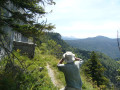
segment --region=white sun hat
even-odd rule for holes
[[[68,51],[67,52],[63,54],[63,58],[66,63],[70,63],[74,61],[75,59],[75,54],[71,53],[73,52]]]

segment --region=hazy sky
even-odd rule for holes
[[[71,36],[81,38],[94,37],[100,35],[106,36],[112,38],[116,38],[117,36],[117,30],[120,31],[120,0],[53,0],[57,3],[56,4],[55,6],[50,6],[45,9],[48,11],[53,10],[53,12],[47,15],[46,14],[47,21],[52,23],[55,24],[56,28],[54,31],[59,33],[64,36]]]

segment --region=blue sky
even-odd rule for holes
[[[120,0],[54,0],[56,3],[56,5],[51,6],[47,6],[46,9],[49,13],[50,10],[53,10],[53,12],[47,15],[46,16],[48,23],[52,23],[55,24],[56,28],[55,30],[54,28],[54,32],[57,32],[64,36],[70,36],[80,38],[94,37],[99,35],[106,36],[112,38],[116,38],[117,36],[117,30],[120,31]]]

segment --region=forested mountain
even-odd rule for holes
[[[18,57],[18,60],[14,59],[16,61],[14,62],[19,68],[15,69],[16,76],[11,76],[15,74],[13,73],[11,69],[15,70],[14,69],[13,65],[12,68],[9,68],[9,64],[5,66],[5,65],[6,62],[0,62],[0,67],[4,66],[6,67],[2,69],[0,69],[0,75],[3,77],[0,80],[1,83],[0,88],[2,88],[6,90],[9,90],[10,86],[12,88],[11,90],[18,88],[17,85],[20,85],[21,90],[28,89],[28,90],[31,89],[31,88],[36,90],[37,89],[46,90],[50,89],[54,90],[58,90],[51,82],[51,81],[48,75],[46,74],[48,73],[46,69],[46,67],[47,63],[51,65],[54,68],[56,68],[55,73],[57,77],[58,74],[58,80],[64,79],[64,76],[58,72],[57,68],[57,64],[60,58],[62,58],[63,53],[64,53],[67,51],[73,51],[71,52],[75,53],[76,57],[78,57],[84,60],[84,62],[81,68],[81,73],[83,84],[83,89],[84,89],[87,90],[98,90],[99,87],[93,88],[95,89],[90,89],[90,87],[87,87],[87,86],[91,85],[92,88],[95,84],[89,80],[87,76],[83,73],[85,73],[84,69],[87,67],[86,64],[89,61],[91,52],[89,51],[74,48],[68,45],[65,41],[61,39],[61,35],[59,33],[49,32],[45,32],[45,34],[40,36],[40,38],[38,39],[36,39],[37,44],[35,52],[35,57],[32,59],[27,58],[25,54],[25,57],[24,55],[22,56],[19,54],[20,50],[17,50],[17,52],[14,52],[15,55],[11,57],[15,58],[15,56]],[[95,52],[98,57],[100,62],[106,69],[104,73],[104,76],[109,79],[109,85],[107,86],[108,90],[110,90],[114,84],[116,87],[117,83],[116,79],[117,73],[117,69],[119,68],[119,64],[114,60],[100,52]],[[5,74],[7,73],[2,71],[7,70],[8,70],[10,74]],[[26,71],[24,73],[23,71],[25,67]],[[6,85],[3,85],[3,81],[4,83]],[[116,89],[111,89],[113,90],[118,90]],[[22,70],[21,68],[22,66],[23,68]],[[16,70],[18,71],[16,74]],[[61,83],[59,86],[62,85]],[[19,59],[20,61],[20,62],[18,61]],[[11,74],[12,72],[13,74]],[[9,83],[10,82],[12,83]]]
[[[103,53],[109,56],[114,59],[116,58],[120,58],[120,53],[118,49],[117,43],[117,39],[112,39],[102,36],[96,36],[98,37],[90,38],[83,39],[73,40],[65,40],[69,45],[83,50],[94,51],[98,51]]]
[[[94,52],[93,56],[98,56],[96,59],[90,57],[91,53],[87,47],[92,48],[92,47],[96,48],[98,48],[97,46],[95,47],[94,45],[95,44],[99,46],[106,46],[103,51],[109,50],[112,54],[117,55],[114,51],[116,51],[117,50],[112,47],[117,47],[117,43],[115,40],[113,42],[111,39],[104,37],[96,37],[95,40],[91,39],[87,39],[83,40],[89,42],[88,46],[81,49],[75,48],[72,47],[63,40],[62,41],[61,36],[59,33],[55,33],[51,31],[56,27],[50,23],[47,23],[47,20],[44,20],[44,16],[51,12],[47,12],[45,7],[48,5],[55,5],[56,3],[52,0],[0,0],[0,48],[2,48],[2,51],[5,51],[5,57],[1,58],[0,63],[0,90],[58,90],[62,87],[59,86],[65,85],[65,81],[66,80],[62,81],[64,78],[64,74],[62,74],[58,71],[57,64],[59,60],[66,51],[72,51],[75,55],[75,56],[84,60],[84,62],[80,70],[81,73],[83,84],[82,88],[86,90],[118,90],[113,88],[115,87],[113,86],[117,86],[117,80],[116,80],[117,72],[119,65],[116,61],[107,56],[100,52]],[[7,29],[7,27],[11,29],[9,30],[14,33],[16,38],[17,36],[20,40],[21,43],[21,35],[29,39],[30,42],[33,41],[33,45],[37,47],[33,47],[36,50],[32,50],[32,46],[30,49],[34,56],[35,57],[28,58],[29,53],[22,53],[22,49],[18,48],[11,50],[10,51],[8,47],[12,48],[12,44],[9,37],[7,37],[8,34],[13,35],[12,33],[5,32]],[[53,75],[51,76],[56,77],[57,75],[57,79],[59,83],[58,85],[59,87],[56,87],[51,79],[51,78],[48,73],[51,70],[47,68],[48,64],[53,69],[54,69],[55,76]],[[85,75],[85,69],[89,71],[91,67],[92,68],[94,68],[95,72],[90,73],[92,75],[94,74],[93,78],[97,78],[93,80],[93,82],[89,79],[87,78],[92,78]],[[103,79],[107,79],[108,83],[106,84],[102,83]],[[94,59],[98,63],[91,66],[92,60],[94,63]],[[19,47],[23,46],[24,51],[29,48],[27,48],[22,45],[18,44],[20,45]],[[79,43],[83,43],[84,46],[87,45],[86,42],[81,42]],[[103,66],[106,68],[106,69],[104,73]],[[89,63],[90,68],[86,65],[89,65],[85,63]],[[20,33],[18,34],[20,35],[16,35],[16,32]],[[96,41],[95,43],[93,44],[93,41]],[[102,78],[98,76],[102,75]],[[96,82],[98,83],[96,87]],[[90,88],[86,86],[91,86]],[[31,43],[28,44],[31,46]],[[97,80],[98,78],[99,77],[99,80]],[[84,76],[85,79],[83,79]]]
[[[61,57],[62,55],[62,54],[66,52],[67,51],[71,51],[77,54],[78,57],[82,57],[82,58],[87,60],[88,58],[89,60],[89,55],[90,51],[81,50],[76,48],[73,48],[69,45],[62,39],[61,40],[61,35],[58,33],[50,32],[45,33],[42,37],[41,35],[42,39],[41,37],[39,42],[41,42],[40,46],[42,43],[46,43],[47,44],[49,40],[54,40],[57,44],[61,46],[61,48],[60,48],[62,52]],[[48,47],[50,47],[49,45]]]
[[[65,41],[61,39],[61,35],[58,33],[46,33],[47,38],[46,36],[46,38],[49,40],[54,40],[57,44],[61,45],[61,50],[62,48],[63,54],[67,49],[67,51],[71,51],[75,53],[79,58],[82,58],[86,63],[90,57],[90,53],[92,52],[84,50],[83,50],[75,48],[72,47],[68,45]],[[106,68],[105,73],[104,73],[106,77],[110,79],[112,83],[116,84],[117,83],[116,79],[117,73],[117,69],[119,68],[119,64],[114,60],[108,56],[100,52],[96,52],[98,56],[100,61],[105,68]],[[99,43],[96,43],[96,45],[104,41],[104,42],[103,44],[100,45],[104,45],[104,43],[105,43],[106,46],[108,44],[106,43],[105,42],[106,41],[108,42],[109,41],[108,45],[109,45],[111,41],[112,44],[112,42],[117,43],[113,38],[113,42],[111,39],[104,37],[95,37],[97,38],[92,39],[94,38],[89,39],[91,38],[85,39],[89,41],[89,43],[93,42],[94,41],[98,41]],[[85,68],[83,64],[83,69]],[[92,47],[92,43],[90,46]],[[111,45],[115,46],[113,44]],[[43,42],[45,41],[44,39]],[[76,39],[75,41],[77,41]],[[70,42],[72,42],[71,40]],[[73,41],[74,43],[74,40]],[[107,46],[106,47],[107,49]]]

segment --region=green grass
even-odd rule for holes
[[[57,69],[57,64],[59,61],[59,60],[52,56],[48,56],[49,59],[48,62],[51,67],[54,71],[55,72],[55,76],[60,85],[65,86],[66,85],[65,82],[64,74]],[[83,83],[82,90],[98,90],[96,86],[95,87],[94,89],[93,86],[90,80],[89,82],[85,75],[81,72],[81,76],[82,82]]]
[[[63,88],[61,87],[65,86],[65,81],[64,74],[58,70],[57,65],[57,63],[60,61],[54,57],[49,55],[48,58],[49,58],[48,62],[47,62],[54,71],[55,75],[55,77],[57,81],[58,82],[60,87],[58,88]]]
[[[14,61],[15,65],[19,67],[20,68],[22,67],[20,63],[21,61],[24,67],[27,67],[26,71],[22,72],[21,73],[18,69],[18,71],[14,71],[14,69],[8,69],[7,67],[7,71],[3,70],[5,69],[5,65],[6,63],[3,59],[0,63],[1,68],[2,67],[0,70],[0,76],[2,76],[2,78],[0,78],[0,88],[3,90],[57,90],[57,86],[56,88],[52,83],[50,78],[48,74],[48,72],[46,68],[46,63],[48,59],[46,58],[49,58],[45,55],[42,55],[40,54],[38,49],[36,49],[36,53],[34,58],[33,59],[29,59],[29,58],[25,56],[21,56],[19,53],[15,52],[14,54],[19,58],[20,62],[15,58],[14,57]],[[40,71],[39,68],[41,67],[44,69]],[[7,61],[7,56],[6,59]]]
[[[15,55],[19,58],[20,62],[15,58],[14,59],[15,62],[14,63],[21,68],[22,68],[21,64],[20,63],[21,61],[25,68],[26,67],[27,67],[27,71],[25,72],[18,72],[14,75],[13,76],[13,72],[8,69],[9,73],[4,71],[7,58],[6,56],[6,60],[1,61],[0,63],[0,67],[3,67],[1,68],[0,69],[0,76],[2,76],[2,78],[0,78],[0,88],[3,90],[58,90],[58,89],[63,87],[64,85],[65,87],[65,83],[64,74],[57,69],[57,63],[60,61],[54,57],[55,56],[45,54],[41,54],[40,50],[37,48],[36,47],[35,56],[33,59],[29,59],[29,58],[25,56],[21,56],[19,53],[15,52]],[[54,71],[55,77],[59,85],[57,86],[59,87],[55,87],[51,81],[50,76],[49,78],[48,72],[46,68],[47,62]],[[93,88],[92,84],[88,81],[87,80],[84,74],[81,74],[81,76],[83,84],[83,90],[97,90],[97,88]],[[40,71],[39,68],[41,67],[44,69]]]
[[[94,89],[92,83],[89,79],[86,78],[86,77],[82,72],[81,77],[83,85],[82,86],[82,90],[98,90],[96,86],[95,87]]]

